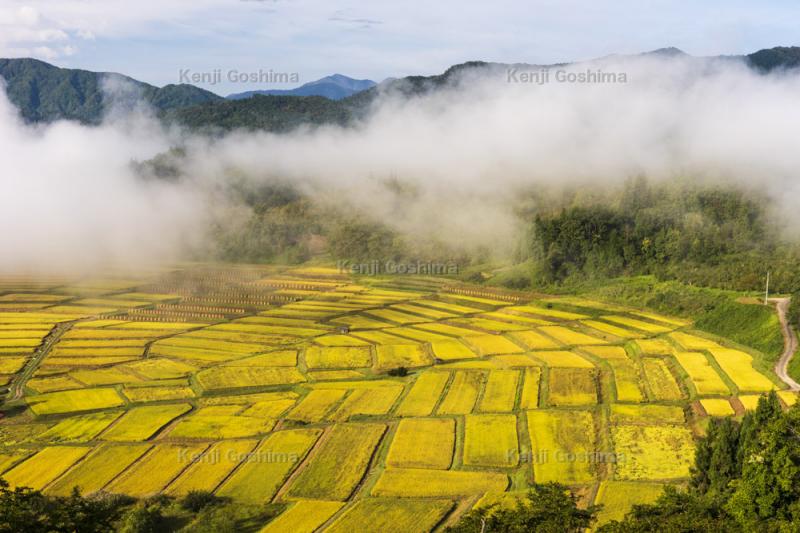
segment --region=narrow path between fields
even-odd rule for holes
[[[33,375],[39,367],[41,363],[55,343],[59,340],[64,333],[71,328],[73,322],[64,322],[56,325],[44,339],[42,343],[26,363],[21,372],[19,372],[13,381],[11,387],[11,393],[10,398],[14,400],[19,400],[23,396],[25,384]]]
[[[785,343],[784,351],[775,366],[775,372],[782,381],[788,385],[791,390],[796,391],[800,391],[800,384],[789,376],[787,369],[790,361],[798,347],[798,339],[793,329],[788,322],[787,313],[790,303],[790,298],[777,298],[769,300],[775,304],[781,325]]]

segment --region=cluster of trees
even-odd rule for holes
[[[159,533],[167,531],[179,531],[189,533],[235,533],[244,529],[256,527],[278,513],[279,509],[271,507],[239,506],[205,491],[193,491],[178,500],[160,496],[142,500],[122,496],[102,494],[91,497],[81,496],[76,490],[68,497],[51,497],[33,489],[22,487],[10,489],[7,482],[0,477],[0,533],[104,533],[115,531],[126,533]]]
[[[657,532],[734,533],[755,531],[776,532],[795,532],[800,528],[800,406],[783,412],[775,392],[761,398],[756,410],[737,422],[729,418],[711,420],[706,436],[699,442],[689,485],[685,491],[669,486],[654,504],[634,506],[624,519],[602,525],[597,531],[603,533],[644,533]],[[563,486],[555,484],[535,485],[529,495],[512,508],[486,507],[468,512],[457,525],[447,530],[453,533],[572,532],[585,531],[594,521],[599,507],[579,508],[577,499]]]
[[[131,107],[143,102],[160,111],[165,111],[209,102],[223,100],[219,96],[203,89],[188,84],[170,85],[159,88],[123,75],[62,68],[32,58],[15,58],[11,59],[0,59],[0,75],[6,82],[6,91],[10,100],[19,110],[22,117],[28,122],[48,122],[67,119],[89,124],[100,124],[112,101],[110,95],[104,88],[105,82],[110,81],[118,83],[127,90],[116,92],[113,97],[113,104]]]
[[[772,393],[760,400],[757,409],[738,422],[728,419],[715,419],[710,422],[707,435],[698,445],[689,490],[681,492],[675,489],[668,490],[652,505],[635,506],[623,521],[604,526],[600,531],[613,532],[655,531],[740,532],[758,531],[779,532],[797,531],[800,523],[800,408],[796,407],[783,412],[776,395]]]
[[[798,257],[797,250],[782,243],[778,231],[771,225],[767,199],[753,192],[731,187],[702,186],[680,181],[653,184],[641,177],[629,181],[618,194],[597,203],[570,205],[554,213],[536,215],[533,224],[533,256],[536,260],[536,279],[544,283],[563,283],[569,281],[612,277],[629,274],[654,274],[663,279],[674,279],[693,284],[739,290],[753,290],[762,287],[767,269],[773,270],[773,287],[781,292],[800,288],[800,275],[795,267]]]

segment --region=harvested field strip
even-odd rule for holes
[[[719,344],[708,339],[682,332],[672,332],[669,336],[685,350],[703,350],[711,348],[720,348]]]
[[[704,354],[695,352],[677,352],[675,357],[681,366],[689,376],[698,394],[703,395],[726,395],[730,394],[730,390],[711,365]]]
[[[428,319],[422,317],[390,309],[375,309],[364,312],[368,315],[379,319],[403,325],[424,322]]]
[[[525,325],[551,325],[555,324],[551,321],[513,313],[514,312],[508,312],[504,309],[500,309],[499,311],[484,313],[478,316],[484,318],[506,322],[513,322]]]
[[[347,335],[325,335],[314,339],[314,342],[325,347],[342,346],[344,347],[349,346],[369,346],[369,343],[363,340]]]
[[[472,336],[480,334],[478,331],[455,326],[443,323],[423,323],[415,326],[417,328],[459,338],[463,337]]]
[[[151,448],[151,444],[139,444],[137,445],[103,445],[94,449],[86,458],[54,483],[45,491],[49,494],[59,496],[67,496],[72,492],[73,487],[77,487],[83,495],[89,495],[99,491]]]
[[[551,368],[549,376],[549,396],[548,401],[551,406],[572,406],[593,405],[597,403],[597,393],[596,374],[594,370],[571,368]]]
[[[205,362],[222,362],[242,357],[244,355],[226,351],[181,347],[158,345],[158,346],[153,345],[150,350],[150,354],[156,356],[170,357],[192,361]]]
[[[439,523],[452,507],[453,503],[449,500],[402,500],[375,498],[368,498],[357,502],[343,513],[326,531],[333,533],[350,533],[354,531],[387,531],[419,532],[430,531]]]
[[[520,342],[530,350],[544,350],[557,349],[560,345],[550,338],[534,330],[525,330],[511,333],[509,336]]]
[[[400,421],[389,451],[385,464],[390,467],[409,468],[448,469],[452,462],[455,440],[455,423],[453,419],[445,418],[423,418],[419,419],[405,419]]]
[[[608,315],[601,317],[605,320],[626,326],[627,326],[649,333],[665,333],[671,331],[675,328],[644,321],[622,316],[614,315]]]
[[[331,390],[323,389],[321,390],[313,390],[306,395],[298,404],[285,418],[292,420],[297,420],[305,422],[318,422],[324,419],[333,407],[344,398],[347,391],[343,390]]]
[[[43,449],[7,472],[3,476],[11,489],[19,487],[29,487],[35,490],[41,490],[81,459],[90,451],[91,447],[50,446]]]
[[[221,441],[211,446],[203,456],[199,458],[192,464],[172,483],[164,490],[167,495],[182,496],[192,491],[204,491],[213,492],[216,488],[235,468],[249,459],[251,453],[259,442],[255,440]]]
[[[444,399],[438,408],[438,413],[444,415],[453,414],[455,415],[471,413],[475,405],[481,386],[483,379],[483,373],[476,371],[459,370],[454,373],[454,377]]]
[[[450,318],[458,315],[455,313],[433,309],[427,307],[411,304],[397,304],[390,307],[393,309],[422,316],[428,319],[437,320]]]
[[[41,337],[31,337],[29,338],[0,338],[0,347],[35,347],[41,344]]]
[[[98,386],[116,384],[133,383],[143,381],[132,373],[126,372],[120,367],[109,368],[86,370],[80,370],[74,371],[69,374],[71,378],[87,386]]]
[[[392,328],[385,330],[387,333],[412,339],[421,342],[431,342],[452,341],[451,337],[433,332],[416,329],[412,327],[401,327],[397,328]]]
[[[385,415],[389,412],[403,391],[403,387],[399,385],[386,387],[357,389],[352,391],[340,406],[329,418],[335,421],[347,421],[351,416],[364,415],[370,415],[374,416]]]
[[[11,357],[0,357],[0,374],[13,374],[17,372],[22,369],[26,362],[28,358],[22,357],[9,356]]]
[[[439,399],[448,381],[450,374],[447,372],[430,371],[420,374],[409,392],[397,408],[395,416],[426,416],[431,414]]]
[[[58,346],[62,348],[94,348],[117,347],[132,347],[143,348],[151,339],[142,339],[134,338],[132,339],[110,339],[106,340],[94,339],[89,340],[79,339],[74,339],[60,340]]]
[[[231,390],[239,388],[244,388],[286,385],[305,381],[305,377],[294,368],[280,367],[214,367],[197,373],[197,382],[204,391],[214,391]]]
[[[605,340],[600,338],[591,336],[562,326],[544,326],[538,329],[563,344],[569,346],[577,346],[603,344],[608,344]]]
[[[589,411],[578,411],[533,410],[527,412],[528,430],[531,440],[534,475],[536,483],[544,483],[552,481],[568,484],[577,483],[590,483],[595,479],[589,459],[595,450],[594,436],[595,432],[593,417]],[[574,457],[575,461],[563,460],[563,457]]]
[[[622,520],[631,509],[633,505],[639,505],[652,504],[663,492],[664,485],[657,483],[627,482],[616,481],[602,481],[600,485],[595,500],[595,504],[603,506],[597,516],[597,526],[602,525],[614,520]]]
[[[134,497],[141,498],[157,494],[203,453],[208,445],[197,445],[189,446],[173,444],[159,444],[109,484],[106,490],[113,493],[124,494]]]
[[[761,396],[759,395],[743,395],[738,397],[739,400],[742,404],[746,411],[754,411],[757,407],[759,400]]]
[[[557,351],[541,351],[532,353],[531,356],[542,361],[545,365],[550,367],[573,368],[593,369],[595,367],[592,362],[576,353],[564,350]]]
[[[539,403],[539,390],[542,372],[540,368],[533,367],[525,369],[523,387],[520,400],[520,408],[525,409],[533,409],[538,407]]]
[[[609,359],[608,363],[613,369],[617,400],[621,402],[632,402],[639,403],[646,400],[639,385],[640,379],[636,363],[630,360],[614,359]]]
[[[123,414],[118,411],[116,412],[104,412],[72,417],[64,419],[48,430],[37,437],[40,440],[53,443],[68,442],[86,442],[92,440],[118,418]]]
[[[480,412],[511,412],[514,408],[516,401],[518,384],[520,377],[520,372],[516,370],[492,370],[489,374],[479,408]]]
[[[137,360],[139,356],[104,356],[100,357],[49,357],[45,359],[41,366],[42,369],[53,368],[60,370],[72,367],[93,367],[108,366]]]
[[[739,350],[724,348],[711,348],[709,351],[722,369],[741,391],[752,392],[766,392],[775,389],[775,386],[767,377],[755,370],[753,366],[753,358],[748,354]]]
[[[339,324],[348,326],[353,329],[378,329],[390,327],[394,325],[390,322],[385,322],[359,315],[354,315],[350,316],[344,316],[330,321],[335,324]]]
[[[431,341],[431,348],[436,358],[445,361],[449,361],[463,359],[468,359],[477,357],[477,354],[468,348],[465,344],[458,340]]]
[[[291,504],[289,508],[262,528],[259,533],[313,533],[345,505],[344,503],[318,500],[299,500]]]
[[[28,397],[27,402],[30,408],[37,416],[55,414],[61,414],[103,409],[121,406],[124,402],[114,389],[107,388],[86,389],[52,392]]]
[[[368,331],[357,331],[352,334],[354,337],[372,344],[385,345],[401,345],[399,344],[414,345],[419,344],[419,341],[414,340],[407,338],[398,336],[388,333],[384,330],[372,330]]]
[[[67,376],[55,376],[57,377],[45,378],[33,378],[26,383],[27,388],[38,393],[44,393],[62,390],[81,388],[84,386]]]
[[[270,418],[245,416],[237,414],[232,415],[226,414],[207,414],[203,412],[212,407],[207,407],[179,420],[170,429],[168,434],[169,438],[180,439],[230,439],[248,437],[269,433],[275,425],[276,421]]]
[[[165,346],[191,348],[199,348],[212,350],[227,351],[242,354],[254,354],[264,350],[264,346],[260,344],[237,342],[233,342],[221,340],[217,340],[201,337],[194,337],[182,335],[157,341],[153,346],[154,348]]]
[[[401,497],[412,497],[435,498],[439,497],[458,498],[481,495],[490,491],[504,492],[508,485],[508,477],[504,474],[495,472],[411,469],[385,469],[372,490],[372,496]]]
[[[374,452],[386,429],[384,424],[341,424],[335,426],[305,469],[299,474],[289,489],[288,495],[294,497],[344,501],[348,499],[364,475]]]
[[[379,372],[401,367],[411,368],[430,365],[432,362],[431,358],[419,345],[385,345],[376,347],[376,360],[374,369]]]
[[[664,480],[685,478],[689,476],[689,469],[694,459],[694,440],[690,430],[684,427],[668,425],[651,426],[637,425],[619,425],[611,427],[611,434],[616,454],[625,457],[625,461],[619,461],[615,466],[614,478],[621,480]]]
[[[485,311],[482,309],[435,300],[427,299],[414,301],[415,304],[442,310],[459,315],[466,314],[479,313]]]
[[[366,346],[342,347],[319,347],[311,346],[306,349],[304,354],[306,365],[309,369],[324,368],[353,368],[368,367],[372,365],[372,357],[370,348]]]
[[[707,399],[701,399],[700,403],[707,415],[717,417],[733,416],[735,412],[728,400],[724,399],[709,398]]]
[[[175,418],[191,410],[191,404],[181,403],[174,404],[138,407],[128,411],[100,438],[110,441],[144,441],[151,437]]]
[[[194,392],[191,388],[178,386],[179,387],[164,387],[151,386],[147,387],[125,388],[122,392],[127,399],[132,402],[141,402],[164,401],[189,399],[195,396]]]
[[[514,331],[525,331],[529,326],[510,322],[494,320],[480,317],[472,317],[470,318],[451,319],[450,322],[457,325],[463,325],[481,330],[491,334],[496,334]]]
[[[465,440],[463,461],[465,465],[476,466],[501,467],[508,467],[515,466],[519,461],[516,415],[466,415],[465,420]]]
[[[175,361],[168,359],[149,358],[144,360],[126,364],[125,367],[131,369],[137,374],[149,379],[157,380],[160,379],[172,379],[187,376],[196,371],[196,367],[183,362]]]
[[[650,425],[661,424],[682,425],[686,422],[683,407],[675,406],[648,404],[637,405],[611,404],[610,422],[617,425]]]
[[[645,376],[651,392],[655,401],[671,401],[683,399],[683,394],[677,382],[670,371],[665,361],[654,358],[643,358],[642,360]]]
[[[548,308],[530,305],[519,305],[504,308],[506,311],[510,311],[541,316],[566,320],[577,320],[590,318],[588,316],[577,313],[564,311]]]
[[[636,339],[642,337],[642,333],[623,328],[600,321],[591,320],[582,321],[583,324],[603,334],[609,334],[624,339]]]
[[[501,336],[495,335],[479,335],[477,336],[471,336],[463,339],[468,343],[482,356],[516,353],[521,353],[525,351],[513,342]]]
[[[119,356],[141,356],[143,352],[143,347],[126,347],[78,348],[62,348],[57,346],[50,350],[48,357],[74,357],[78,356],[83,357],[96,357]]]

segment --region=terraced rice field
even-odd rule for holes
[[[404,419],[399,423],[386,460],[386,465],[390,467],[405,468],[448,469],[452,462],[455,440],[455,420],[448,418],[420,418],[416,419]]]
[[[466,415],[465,423],[464,464],[474,466],[504,467],[516,465],[518,460],[518,439],[516,423],[516,417],[512,415]]]
[[[756,366],[754,355],[693,330],[687,321],[576,298],[529,299],[494,289],[463,290],[442,279],[351,278],[326,268],[253,267],[244,278],[234,267],[192,266],[136,279],[114,278],[31,287],[0,283],[0,381],[22,391],[0,422],[0,472],[13,486],[28,485],[54,495],[68,495],[75,485],[85,493],[118,492],[137,497],[205,490],[246,505],[280,504],[284,511],[264,525],[264,531],[428,531],[451,521],[477,501],[510,501],[532,481],[570,484],[605,506],[601,521],[617,518],[633,503],[651,501],[663,485],[687,482],[697,432],[707,416],[737,416],[756,405],[760,394],[779,386]],[[796,403],[797,393],[778,391],[784,405]]]

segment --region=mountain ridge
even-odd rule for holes
[[[481,61],[471,61],[451,66],[442,73],[430,76],[409,76],[392,79],[376,84],[370,80],[359,80],[336,74],[306,84],[289,92],[308,87],[324,93],[326,83],[338,83],[339,87],[355,89],[372,82],[370,87],[344,96],[319,94],[297,95],[273,90],[251,91],[252,95],[226,99],[207,90],[187,84],[156,87],[121,74],[61,68],[36,59],[0,59],[0,76],[6,81],[8,97],[27,122],[51,122],[55,120],[76,120],[83,123],[94,124],[100,123],[111,106],[103,87],[109,81],[122,81],[137,90],[123,97],[129,99],[136,96],[154,107],[163,119],[195,129],[226,130],[240,128],[286,131],[302,125],[347,124],[360,117],[381,91],[393,91],[405,95],[421,94],[446,85],[467,71],[480,69],[527,68],[551,68],[570,64],[598,62],[605,58],[579,62],[536,65],[522,63],[492,63]],[[714,56],[721,59],[740,61],[761,74],[800,68],[800,46],[765,48],[748,55]],[[674,47],[665,47],[634,56],[658,55],[672,57],[694,57]]]
[[[334,100],[339,100],[378,85],[374,81],[366,79],[356,79],[337,73],[302,85],[292,89],[268,89],[247,91],[228,95],[225,99],[234,100],[247,98],[257,95],[296,96],[322,96]]]

